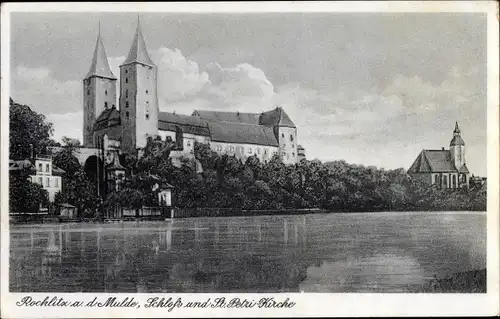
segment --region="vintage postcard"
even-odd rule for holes
[[[107,317],[170,317],[459,316],[499,314],[499,190],[498,7],[494,1],[416,2],[326,2],[100,3],[2,4],[1,163],[1,315],[6,318]]]

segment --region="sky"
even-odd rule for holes
[[[299,143],[305,147],[308,159],[343,160],[353,164],[372,165],[386,169],[409,168],[421,150],[448,148],[456,120],[459,124],[466,147],[467,165],[472,174],[486,176],[486,14],[478,13],[253,13],[247,14],[141,13],[140,18],[143,33],[150,55],[158,67],[158,97],[160,110],[188,114],[197,109],[259,113],[279,106],[283,107],[297,126]],[[90,67],[99,25],[109,62],[115,76],[119,76],[119,66],[128,53],[137,23],[137,14],[133,13],[12,13],[11,18],[11,97],[17,102],[30,105],[32,109],[45,115],[54,126],[54,140],[65,136],[82,139],[83,115],[82,80]]]

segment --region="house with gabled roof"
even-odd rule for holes
[[[429,185],[436,185],[441,188],[449,188],[454,189],[459,188],[468,187],[470,174],[466,164],[465,151],[465,143],[462,138],[460,129],[457,122],[456,124],[449,150],[443,148],[440,150],[422,150],[408,170],[408,174],[414,179],[419,180]]]

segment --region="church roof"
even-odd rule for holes
[[[450,146],[460,145],[464,146],[465,144],[465,143],[461,137],[460,135],[455,135],[451,141],[450,142]]]
[[[208,125],[210,130],[211,140],[215,142],[235,143],[242,144],[254,144],[272,146],[278,146],[278,142],[274,134],[273,128],[268,126],[226,122],[208,121]]]
[[[123,62],[122,66],[123,65],[134,63],[139,63],[151,66],[155,66],[148,53],[147,49],[142,33],[139,20],[138,19],[136,31],[132,43],[127,59]]]
[[[469,171],[465,163],[459,170],[460,173],[469,173]]]
[[[192,115],[199,117],[202,119],[213,121],[233,122],[236,123],[249,124],[258,125],[259,123],[260,114],[251,113],[229,112],[209,111],[199,110],[195,110]]]
[[[120,124],[120,112],[114,107],[108,109],[104,109],[97,119],[95,124],[94,125],[94,129],[98,129],[98,130],[109,126],[118,125]]]
[[[441,172],[458,172],[454,164],[449,150],[422,150],[408,171],[408,173],[418,173]]]
[[[160,112],[158,118],[158,130],[175,131],[179,128],[181,129],[183,133],[195,134],[196,135],[209,136],[210,134],[207,123],[203,120],[197,117],[171,113],[165,112]]]
[[[266,112],[262,113],[260,117],[260,120],[259,125],[275,126],[277,125],[282,126],[291,127],[295,128],[295,125],[286,113],[281,107],[277,107],[276,109]]]
[[[99,33],[96,43],[93,57],[91,65],[89,70],[85,78],[86,79],[91,78],[89,77],[95,76],[107,78],[112,79],[116,79],[109,66],[107,57],[103,43]]]

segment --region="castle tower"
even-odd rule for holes
[[[87,74],[83,80],[83,104],[84,113],[83,142],[84,147],[95,147],[95,143],[93,139],[93,134],[95,121],[103,110],[114,107],[116,102],[116,79],[109,66],[107,57],[102,40],[99,26],[99,31],[90,68]]]
[[[453,134],[454,136],[450,143],[450,150],[451,156],[457,170],[459,170],[466,164],[465,155],[465,143],[461,137],[461,132],[458,125],[457,121],[456,124]]]
[[[294,164],[298,162],[298,152],[297,135],[297,131],[296,127],[284,110],[280,106],[275,110],[278,114],[278,120],[276,128],[278,132],[278,139],[280,151],[280,158],[284,164]]]
[[[122,151],[129,153],[135,153],[138,148],[146,147],[147,137],[157,135],[158,131],[157,125],[158,121],[157,80],[157,68],[149,56],[141,30],[139,19],[138,18],[137,27],[129,53],[127,58],[120,67],[120,112],[122,128],[122,136],[121,147]]]

